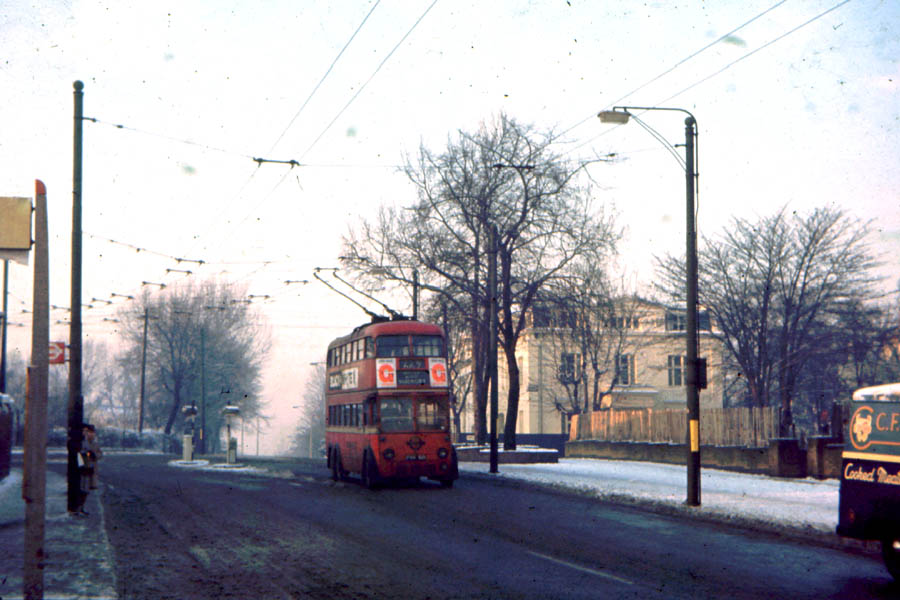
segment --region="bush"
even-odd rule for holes
[[[127,430],[123,432],[121,444],[123,448],[138,448],[141,444],[141,439],[139,435],[135,432],[131,430]]]
[[[166,453],[181,453],[181,437],[176,435],[165,435],[162,431],[146,430],[141,434],[131,429],[126,430],[110,427],[97,427],[97,439],[102,449],[140,449],[156,451]],[[47,447],[67,448],[68,430],[63,427],[52,427],[48,432]],[[22,435],[24,439],[24,431]]]

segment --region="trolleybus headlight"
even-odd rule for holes
[[[395,454],[394,450],[390,448],[383,450],[383,457],[387,460],[391,460],[394,458]]]
[[[447,463],[442,463],[440,464],[440,468],[442,471],[446,471],[449,468]]]
[[[445,448],[440,448],[437,452],[438,457],[442,459],[446,458],[448,455],[448,450]]]

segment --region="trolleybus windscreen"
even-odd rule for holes
[[[438,430],[441,431],[447,429],[447,416],[445,408],[442,403],[436,400],[420,400],[417,405],[416,418],[418,431]]]
[[[408,397],[391,397],[380,399],[380,414],[381,430],[386,432],[401,431],[413,431],[413,420],[412,399]]]

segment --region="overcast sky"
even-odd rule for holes
[[[397,167],[422,144],[439,151],[457,130],[473,130],[500,112],[560,135],[558,150],[579,161],[617,152],[618,160],[589,166],[596,201],[614,210],[627,233],[619,261],[636,287],[653,278],[651,256],[684,252],[684,174],[662,145],[635,124],[616,127],[600,123],[595,113],[616,105],[680,107],[693,112],[699,124],[699,231],[713,237],[735,217],[768,216],[783,207],[802,213],[821,206],[840,206],[862,220],[875,219],[874,247],[885,254],[889,290],[900,277],[900,94],[900,3],[890,0],[771,0],[650,2],[393,0],[346,2],[282,1],[128,2],[4,0],[0,8],[0,196],[33,196],[35,178],[45,181],[50,205],[51,304],[69,306],[73,81],[84,81],[84,130],[84,300],[113,300],[83,311],[86,338],[114,340],[115,324],[108,321],[127,301],[114,295],[140,294],[143,280],[171,284],[188,276],[220,278],[247,284],[249,294],[272,297],[257,304],[274,333],[263,398],[277,422],[263,441],[263,452],[289,430],[311,362],[322,360],[326,343],[366,319],[363,313],[320,284],[286,285],[285,280],[311,279],[313,267],[337,266],[342,234],[384,204],[409,205],[415,192]],[[31,267],[10,266],[10,321],[10,350],[30,351]],[[684,143],[683,114],[655,112],[642,117],[673,144]],[[252,161],[254,157],[300,162],[298,167]],[[67,340],[68,327],[55,324],[50,338]],[[50,322],[67,319],[65,310],[54,310]]]

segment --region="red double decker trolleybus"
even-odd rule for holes
[[[328,466],[335,480],[343,479],[350,473],[359,474],[365,486],[373,488],[385,480],[425,477],[438,481],[445,487],[451,487],[458,474],[457,457],[451,442],[449,423],[449,385],[444,331],[439,326],[412,320],[392,320],[371,323],[358,327],[350,335],[333,340],[328,347],[326,389],[326,441]]]

